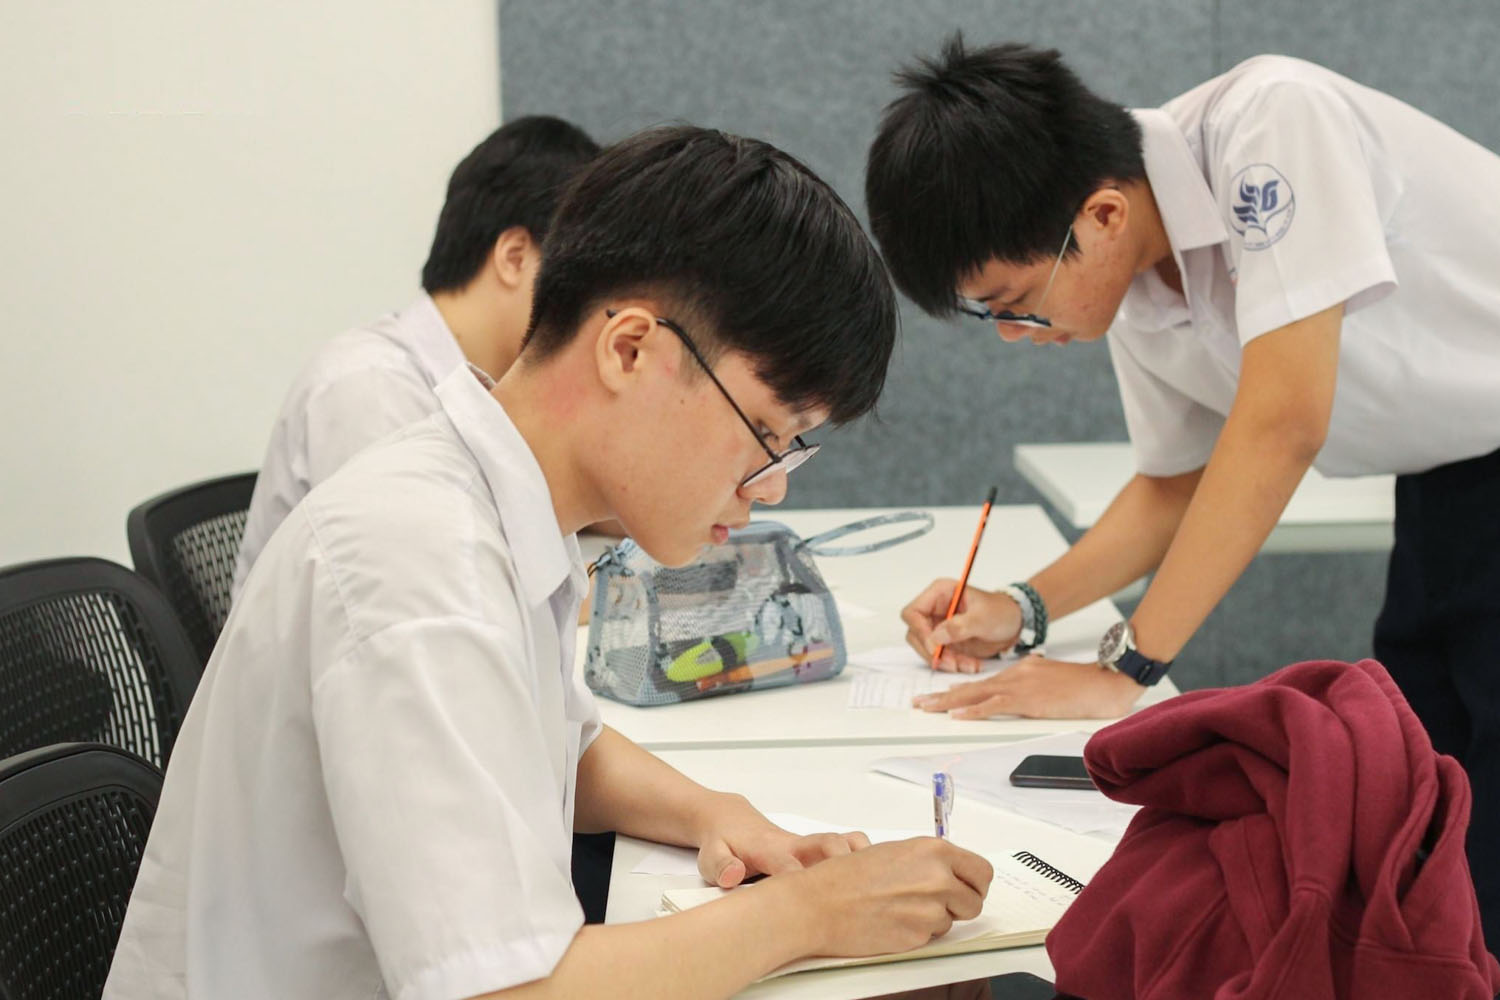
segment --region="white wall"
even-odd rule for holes
[[[461,156],[500,121],[496,0],[302,0],[6,0],[0,10],[0,562],[94,553],[129,564],[123,524],[132,505],[169,487],[258,466],[276,407],[297,367],[322,339],[407,302],[416,290],[448,174]]]

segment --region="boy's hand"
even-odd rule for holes
[[[901,618],[908,627],[907,642],[924,660],[931,661],[933,651],[939,644],[946,647],[936,666],[940,670],[973,673],[979,671],[979,660],[993,657],[1015,644],[1022,628],[1021,609],[1010,596],[967,586],[953,618],[944,620],[958,582],[944,577],[933,582],[901,610]]]
[[[915,948],[948,931],[954,921],[978,917],[994,871],[986,859],[938,838],[916,839],[880,844],[765,884],[799,894],[798,905],[811,911],[809,925],[815,934],[809,954],[840,956],[859,956],[900,952]]]
[[[834,833],[797,836],[775,825],[740,795],[718,795],[699,841],[698,868],[704,880],[724,888],[734,887],[754,874],[776,874],[811,866],[823,860],[870,847],[869,837],[860,832]]]
[[[914,706],[928,712],[948,712],[957,719],[982,719],[997,715],[1012,715],[1039,718],[1114,718],[1126,714],[1145,689],[1129,676],[1105,669],[1096,663],[1082,664],[1051,660],[1041,656],[1029,656],[992,676],[952,687],[948,691],[915,697]]]

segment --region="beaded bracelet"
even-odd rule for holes
[[[1036,589],[1024,582],[1016,582],[1006,587],[1004,592],[1014,600],[1020,608],[1023,620],[1020,639],[1014,647],[1017,653],[1025,654],[1042,647],[1045,642],[1048,628],[1048,616],[1045,604]]]

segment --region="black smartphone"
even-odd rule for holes
[[[1055,1000],[1058,996],[1052,984],[1032,974],[1024,972],[1014,972],[992,978],[989,982],[992,1000]]]
[[[1029,755],[1010,773],[1010,781],[1013,785],[1027,787],[1090,789],[1095,788],[1081,756]]]

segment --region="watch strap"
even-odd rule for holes
[[[1143,686],[1153,686],[1166,676],[1172,661],[1165,662],[1153,660],[1133,648],[1126,648],[1113,665],[1116,670],[1130,677]]]

